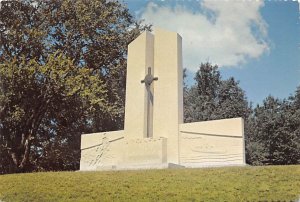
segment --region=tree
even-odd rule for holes
[[[252,129],[247,146],[248,159],[249,163],[256,165],[265,164],[296,164],[300,162],[300,139],[299,126],[300,128],[299,111],[295,107],[295,103],[291,100],[280,100],[270,96],[263,101],[263,105],[259,105],[254,109],[254,113],[251,119],[252,125]]]
[[[295,93],[295,96],[290,97],[290,100],[292,100],[294,109],[296,110],[300,110],[300,86],[298,86]]]
[[[185,115],[185,122],[201,121],[210,120],[229,118],[240,117],[247,118],[251,112],[251,110],[249,106],[244,92],[238,85],[239,84],[234,78],[230,78],[226,80],[222,80],[219,70],[217,65],[213,66],[210,63],[200,64],[199,70],[196,72],[195,81],[196,79],[196,84],[185,91],[185,95],[184,99],[185,107],[184,111]]]
[[[226,80],[223,80],[218,69],[217,65],[214,66],[208,63],[204,64],[201,64],[195,76],[196,84],[189,88],[185,88],[184,101],[184,108],[185,122],[203,121],[210,120],[222,119],[240,117],[244,118],[246,148],[247,160],[251,158],[262,158],[261,153],[257,154],[257,153],[262,146],[258,144],[250,144],[253,140],[249,138],[253,132],[253,125],[250,118],[252,114],[251,104],[250,106],[243,90],[239,87],[239,83],[232,77]],[[256,146],[256,148],[252,148]]]
[[[107,96],[103,83],[96,75],[93,75],[91,70],[74,66],[71,60],[66,58],[61,55],[50,55],[48,61],[42,66],[33,59],[28,62],[24,59],[20,64],[15,60],[1,64],[0,68],[1,88],[0,100],[1,106],[1,133],[3,145],[12,159],[17,170],[21,170],[25,169],[29,159],[31,147],[33,140],[39,137],[42,127],[48,122],[55,124],[61,124],[62,120],[69,118],[63,116],[68,105],[76,106],[81,113],[95,110],[95,106],[104,108],[108,107],[105,97]],[[55,135],[59,136],[60,131],[55,130]],[[79,116],[76,114],[72,113],[73,116]]]
[[[1,67],[0,122],[0,153],[7,156],[1,160],[11,159],[12,170],[25,171],[32,169],[78,169],[80,136],[84,132],[88,132],[119,129],[123,127],[127,46],[142,30],[149,29],[149,26],[143,26],[132,17],[124,6],[116,1],[97,0],[93,1],[75,0],[60,1],[54,0],[25,0],[21,1],[2,1],[0,9],[0,61]]]
[[[258,105],[252,110],[251,105],[249,106],[243,90],[238,85],[238,83],[233,77],[223,81],[217,66],[213,66],[209,63],[202,64],[196,74],[196,84],[188,89],[185,85],[184,98],[184,106],[185,122],[212,120],[226,118],[243,117],[244,119],[246,150],[246,163],[254,165],[289,164],[300,164],[300,87],[297,88],[295,95],[286,100],[280,100],[270,96],[263,101],[263,105]]]

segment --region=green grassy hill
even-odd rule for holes
[[[197,169],[177,169],[155,170],[99,172],[55,172],[5,175],[0,176],[0,201],[90,201],[296,201],[300,199],[300,165],[295,166],[242,167],[211,168]]]

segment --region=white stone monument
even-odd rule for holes
[[[183,123],[183,91],[182,46],[182,39],[177,33],[156,29],[154,35],[149,32],[144,32],[128,46],[128,57],[124,130],[81,135],[81,153],[80,170],[144,169],[155,168],[166,168],[174,166],[191,167],[245,165],[244,126],[242,118],[237,118],[203,122]]]

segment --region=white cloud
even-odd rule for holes
[[[264,5],[263,1],[245,1],[241,2],[235,1],[225,2],[205,0],[198,4],[202,8],[202,12],[194,12],[183,6],[178,5],[173,8],[166,6],[160,6],[152,2],[147,5],[141,16],[146,22],[162,28],[178,32],[183,38],[183,56],[184,66],[190,70],[195,71],[201,62],[206,62],[208,61],[223,67],[237,67],[241,64],[246,63],[248,59],[254,58],[258,58],[269,49],[267,41],[267,26],[260,14],[260,8]]]

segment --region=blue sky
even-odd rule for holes
[[[190,0],[124,0],[130,11],[136,18],[145,20],[145,23],[151,23],[153,28],[158,27],[177,32],[183,37],[183,66],[188,69],[188,83],[193,83],[194,74],[200,63],[206,62],[210,62],[219,66],[223,78],[227,78],[231,76],[240,81],[240,85],[245,91],[249,101],[252,101],[254,104],[261,103],[263,99],[269,95],[281,98],[286,98],[293,93],[300,84],[300,36],[299,3],[295,1],[232,1]]]

